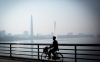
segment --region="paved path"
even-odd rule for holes
[[[0,62],[23,62],[21,61],[17,61],[6,59],[0,59]]]
[[[43,62],[45,61],[41,61],[39,60],[33,59],[21,58],[16,58],[4,57],[0,57],[0,62]],[[54,61],[48,60],[50,61],[46,60],[45,62],[62,62],[60,61]],[[65,62],[70,62],[68,61],[62,61]],[[71,62],[73,62],[72,60]]]
[[[4,59],[0,58],[0,62],[42,62],[40,61],[32,60],[34,61],[30,60],[16,60],[8,59]]]
[[[7,57],[0,57],[0,62],[43,62],[38,60],[34,60],[22,59],[14,58],[14,59]]]

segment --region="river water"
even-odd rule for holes
[[[100,38],[60,38],[62,39],[57,39],[58,43],[61,44],[100,44]],[[17,51],[12,51],[12,53],[15,53],[12,55],[14,56],[23,57],[32,58],[33,56],[31,57],[32,56],[28,56],[20,55],[21,56],[17,55],[14,55],[15,54],[26,54],[32,55],[37,55],[37,53],[27,52],[18,52],[21,51],[37,51],[37,49],[23,49],[19,47],[33,47],[33,48],[38,46],[21,45],[12,45],[12,47],[16,47],[17,48],[12,48],[12,50],[16,50]],[[40,40],[25,40],[11,41],[0,41],[0,43],[18,43],[16,44],[23,43],[44,43],[42,44],[47,43],[48,43],[52,44],[53,40],[51,39],[42,39]],[[98,52],[92,51],[93,52],[89,51],[90,52],[86,51],[77,51],[77,53],[88,54],[98,54]],[[99,59],[100,56],[89,56],[79,55],[76,57],[80,58],[87,58],[85,57],[89,58],[93,58],[96,57],[94,58]],[[93,47],[85,46],[87,47],[80,46],[82,47],[76,47],[79,49],[99,49],[100,47]],[[68,49],[74,49],[74,46],[59,46],[59,48]],[[67,51],[69,50],[59,50],[59,52],[66,53],[73,53],[75,52],[71,50]],[[74,58],[75,56],[74,55],[64,54],[64,57],[73,57]],[[74,59],[73,60],[71,59],[72,60],[68,59],[63,59],[69,61],[74,61]],[[9,51],[8,52],[6,51],[0,51],[1,52],[9,53]],[[82,62],[85,62],[83,61],[88,62],[89,61],[85,60],[84,61],[82,59]],[[43,48],[46,46],[41,46],[39,47]],[[10,46],[8,45],[0,45],[3,46]],[[1,55],[9,55],[7,54],[0,54]],[[10,50],[8,49],[10,48],[6,48],[6,50]],[[0,48],[0,49],[4,49],[5,48]],[[43,51],[41,48],[40,51]],[[34,56],[34,57],[34,58],[38,58],[36,57]],[[79,59],[78,61],[80,61]],[[94,62],[96,62],[95,60]]]

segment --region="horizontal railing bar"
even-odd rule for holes
[[[90,49],[77,49],[77,51],[100,51],[100,50],[96,50]],[[19,48],[30,49],[38,49],[38,48],[33,48],[21,47],[11,47],[14,48]],[[76,50],[74,49],[58,49],[61,50]],[[9,47],[4,47],[7,48],[11,48]],[[44,48],[40,48],[39,49],[43,49]]]
[[[24,51],[16,50],[12,50],[12,52],[32,52],[30,51]]]
[[[93,50],[93,49],[76,49],[80,51],[100,51],[100,50],[96,50],[96,49]],[[38,49],[38,48],[27,48],[27,47],[12,47],[12,48]],[[61,48],[59,50],[75,50],[75,49],[63,49]],[[2,46],[2,47],[5,47],[5,48],[10,48],[10,47],[5,47],[5,46]],[[43,49],[43,48],[39,48],[39,49]],[[0,46],[1,47],[1,46]]]
[[[0,46],[1,49],[1,47],[5,48],[9,48],[11,47],[4,46]]]
[[[12,55],[20,55],[31,56],[37,56],[39,55],[34,55],[22,54],[18,54],[12,53]]]
[[[76,50],[74,49],[60,49],[59,47],[59,50]]]
[[[59,44],[57,45],[64,46],[100,46],[100,44]],[[50,44],[46,43],[48,44],[44,44],[34,43],[35,44],[27,43],[29,44],[23,43],[0,43],[1,44],[6,44],[19,45],[52,45]]]
[[[70,57],[64,57],[63,58],[74,59],[76,58]],[[46,56],[41,56],[44,57]],[[61,58],[63,57],[61,57],[59,57]],[[47,55],[47,57],[48,57],[48,56]]]
[[[37,49],[39,48],[34,48],[22,47],[11,47],[14,48],[18,48],[29,49]]]
[[[76,58],[70,57],[64,57],[62,58],[74,59]]]
[[[0,57],[9,57],[11,56],[5,55],[0,55]]]
[[[100,56],[99,54],[87,54],[77,53],[77,55],[87,55],[96,56]],[[68,54],[75,55],[75,53],[60,53],[63,54]],[[44,52],[40,52],[38,53],[42,53]]]
[[[88,60],[100,60],[100,59],[96,59],[84,58],[78,58],[76,59]],[[76,58],[68,57],[64,57],[62,58],[74,59]]]
[[[77,55],[83,55],[94,56],[100,56],[100,55],[96,54],[85,54],[77,53]],[[75,53],[63,53],[61,54],[66,54],[75,55]],[[42,53],[44,52],[40,52],[38,53]]]
[[[0,53],[5,54],[9,54],[11,53],[7,53],[1,52]]]
[[[59,48],[59,50],[75,50],[73,49],[63,49]],[[43,48],[38,48],[41,49],[45,49]]]
[[[66,54],[75,55],[75,53],[63,53],[61,54]]]
[[[30,55],[26,54],[28,55],[24,54],[14,54],[13,52],[13,55],[20,55],[31,56],[38,56],[38,55]],[[39,55],[39,57],[41,57],[41,55]],[[44,57],[44,56],[43,55],[43,57]]]
[[[77,53],[77,55],[89,55],[89,56],[100,56],[100,55],[97,54],[81,54],[81,53]],[[13,52],[31,52],[31,51],[20,51],[20,50],[12,50]],[[71,54],[71,55],[75,55],[74,53],[62,53],[62,54]],[[10,51],[10,50],[2,50],[2,51]],[[38,53],[37,51],[33,51],[34,53]],[[39,52],[39,53],[43,53],[43,52]],[[1,50],[1,49],[0,49]]]
[[[12,54],[17,55],[21,55],[32,56],[38,56],[38,55],[30,55],[26,54],[28,55],[24,54],[16,54],[12,53]],[[65,58],[69,58],[74,59],[76,58],[68,57],[62,57]],[[39,55],[39,57],[41,57],[41,55]],[[44,57],[43,55],[42,57]]]
[[[37,48],[33,48],[23,47],[11,47],[14,48],[19,48],[30,49],[39,49]],[[45,49],[43,48],[39,48],[40,49]]]
[[[41,49],[45,49],[43,48],[38,48]]]
[[[11,51],[16,52],[30,52],[39,53],[36,51],[22,51],[18,50],[20,51],[14,50]]]
[[[94,56],[100,56],[99,54],[83,54],[77,53],[77,55],[83,55]]]
[[[96,54],[81,54],[77,53],[77,55],[83,55],[94,56],[100,56],[100,55]],[[30,51],[20,51],[12,50],[15,52],[32,52]],[[61,54],[65,54],[76,55],[74,53],[63,53]],[[37,51],[33,51],[33,53],[38,53]],[[43,53],[44,52],[39,52],[39,53]],[[9,52],[9,54],[10,54],[10,53]]]
[[[77,55],[83,55],[94,56],[100,56],[99,54],[85,54],[77,53]],[[75,55],[75,53],[63,53],[61,54],[66,54]]]
[[[88,49],[77,49],[77,51],[100,51],[100,50],[96,50]],[[21,47],[11,47],[14,48],[19,48],[30,49],[39,49],[37,48],[33,48]],[[74,49],[58,49],[61,50],[76,50]],[[45,49],[43,48],[38,48],[41,49]]]
[[[100,50],[92,49],[77,49],[77,51],[100,51]]]
[[[100,50],[92,49],[77,49],[77,51],[100,51]],[[76,50],[74,49],[64,49],[60,48],[59,50]]]
[[[74,55],[74,53],[60,53],[63,54],[70,54]],[[38,53],[42,53],[44,52],[40,52]]]
[[[83,55],[94,56],[100,56],[100,55],[96,54],[83,54],[77,53],[77,55]],[[66,54],[75,55],[75,53],[63,53],[61,54]],[[41,53],[43,52],[38,52]]]
[[[81,53],[77,53],[77,55],[89,55],[89,56],[100,56],[100,55],[97,54],[81,54]],[[15,52],[31,52],[31,51],[11,50]],[[71,54],[71,55],[75,55],[74,53],[62,53],[62,54]],[[10,51],[10,50],[2,50],[2,51]],[[33,51],[34,53],[38,53],[37,51]],[[39,52],[39,53],[43,53],[43,52]],[[0,49],[1,50],[1,49]]]
[[[45,44],[33,43],[34,44],[30,43],[0,43],[1,44],[7,44],[18,45],[51,45],[49,44]]]
[[[94,56],[100,56],[100,55],[96,54],[81,54],[77,53],[77,55],[83,55]],[[74,53],[63,53],[61,54],[65,54],[76,55]],[[16,51],[19,52],[30,52],[32,51]],[[38,52],[35,51],[33,51],[35,53],[39,53]],[[3,53],[6,54],[11,54],[9,53]],[[2,53],[4,52],[0,52],[1,53]],[[41,53],[43,52],[39,52],[40,53]]]
[[[77,51],[100,51],[100,50],[96,50],[90,49],[77,49]],[[21,47],[11,47],[14,48],[20,48],[31,49],[39,49],[37,48],[33,48]],[[58,49],[61,50],[76,50],[74,49]],[[45,49],[43,48],[38,48],[41,49]]]
[[[33,51],[26,51],[16,50],[12,50],[11,51],[22,52],[31,52]],[[8,50],[0,49],[2,51],[10,51],[10,50]],[[34,51],[33,52],[37,52],[38,51]]]
[[[0,51],[11,51],[9,50],[8,50],[0,49]]]
[[[88,58],[78,58],[76,59],[87,60],[95,60],[100,61],[100,59],[94,59],[90,58],[92,59]]]

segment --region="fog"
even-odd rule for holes
[[[6,30],[6,33],[18,34],[22,34],[25,30],[29,32],[30,33],[31,16],[32,14],[33,18],[33,29],[34,35],[37,35],[37,33],[45,34],[49,34],[54,31],[54,19],[56,22],[56,29],[57,29],[56,33],[60,35],[63,35],[68,33],[69,32],[73,32],[75,34],[81,33],[92,34],[100,34],[100,29],[99,25],[100,21],[100,1],[98,0],[48,0],[17,0],[0,0],[0,31],[2,30]]]

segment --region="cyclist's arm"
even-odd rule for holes
[[[51,44],[49,48],[52,48],[54,46],[52,45]]]

